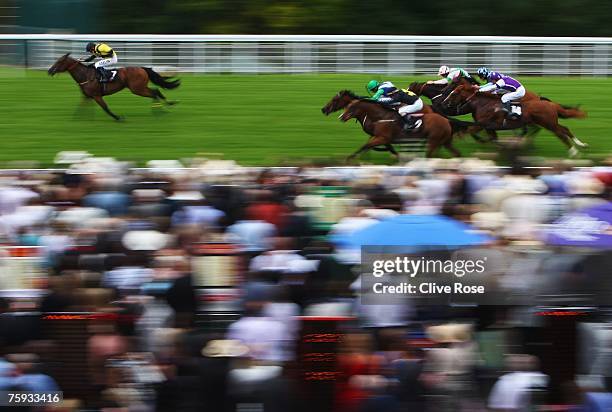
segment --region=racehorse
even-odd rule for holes
[[[58,73],[69,72],[74,80],[79,84],[81,90],[85,97],[93,99],[105,112],[116,120],[120,120],[120,117],[111,112],[102,97],[113,94],[127,87],[132,93],[140,96],[152,98],[156,102],[162,102],[169,105],[176,103],[166,99],[159,89],[150,88],[146,85],[149,81],[165,89],[174,89],[180,85],[180,80],[162,76],[150,68],[144,67],[129,67],[116,69],[117,73],[114,80],[108,83],[101,83],[97,80],[95,67],[82,64],[79,60],[72,58],[69,52],[59,58],[48,70],[48,74],[52,76]]]
[[[469,113],[469,108],[462,108],[458,106],[453,107],[441,104],[442,100],[448,95],[453,88],[461,84],[471,84],[468,80],[462,79],[456,84],[448,84],[450,85],[421,82],[414,82],[409,85],[408,90],[420,96],[424,96],[430,99],[432,108],[435,112],[447,116],[455,116],[464,115]]]
[[[427,156],[431,157],[440,146],[444,146],[456,156],[460,156],[460,152],[452,145],[452,138],[454,133],[463,132],[474,124],[453,119],[449,119],[435,113],[426,113],[421,116],[422,124],[417,130],[405,132],[403,128],[404,121],[397,111],[388,106],[368,99],[362,98],[347,90],[343,90],[334,96],[320,111],[326,115],[339,110],[344,109],[343,113],[338,117],[344,122],[354,118],[360,123],[364,131],[371,136],[365,144],[347,158],[347,162],[358,155],[371,149],[376,150],[376,146],[383,146],[395,156],[399,156],[391,144],[397,139],[403,137],[415,137],[427,139]]]
[[[487,92],[483,93],[479,92],[477,87],[461,85],[454,89],[445,99],[443,103],[447,102],[452,105],[462,104],[469,107],[477,123],[482,127],[488,130],[502,130],[515,129],[534,124],[550,131],[558,137],[569,149],[569,153],[572,157],[578,154],[576,147],[585,148],[589,146],[577,139],[568,128],[557,123],[559,118],[586,118],[586,113],[576,108],[567,107],[548,100],[534,99],[520,102],[522,115],[517,119],[507,119],[502,107],[499,95]]]
[[[462,78],[458,81],[447,85],[423,82],[414,82],[410,84],[408,89],[419,96],[424,96],[430,99],[432,103],[432,109],[437,113],[447,116],[458,116],[472,113],[469,105],[454,105],[442,103],[448,95],[454,88],[463,85],[470,88],[474,83],[467,79]],[[525,96],[520,100],[523,101],[537,99],[550,100],[534,93],[527,91]],[[530,130],[525,126],[522,131],[521,136],[533,135],[539,131],[539,127],[533,125]],[[486,142],[483,138],[477,134],[480,130],[478,127],[471,130],[471,135],[477,142]],[[490,142],[497,139],[497,135],[494,130],[486,130]]]

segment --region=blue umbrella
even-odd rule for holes
[[[399,215],[374,224],[349,235],[340,235],[332,236],[332,242],[342,247],[354,248],[364,246],[435,246],[453,249],[464,246],[480,245],[489,242],[491,238],[481,234],[474,233],[472,228],[468,225],[448,217],[439,215]]]
[[[597,206],[584,209],[566,215],[557,220],[548,231],[546,235],[546,242],[551,245],[570,246],[576,246],[603,249],[612,249],[612,202],[608,202]]]

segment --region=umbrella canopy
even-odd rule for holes
[[[612,202],[602,204],[565,215],[552,224],[551,228],[546,231],[546,242],[551,245],[570,246],[576,246],[602,249],[612,249]]]
[[[400,215],[389,218],[348,235],[340,235],[332,236],[332,241],[339,246],[345,247],[378,246],[438,246],[448,248],[452,248],[464,246],[479,245],[489,242],[491,238],[481,234],[474,233],[473,227],[445,216],[435,215]]]

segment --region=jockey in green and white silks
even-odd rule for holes
[[[404,105],[398,109],[398,113],[405,119],[405,129],[413,129],[418,126],[417,123],[411,115],[422,110],[424,105],[420,97],[410,91],[399,89],[390,81],[379,82],[375,80],[371,80],[366,87],[367,91],[372,95],[369,99],[382,103],[389,104],[400,103]]]

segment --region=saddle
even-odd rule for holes
[[[103,69],[105,70],[96,70],[96,74],[97,80],[101,83],[109,83],[115,80],[118,70],[114,69],[110,70]]]

